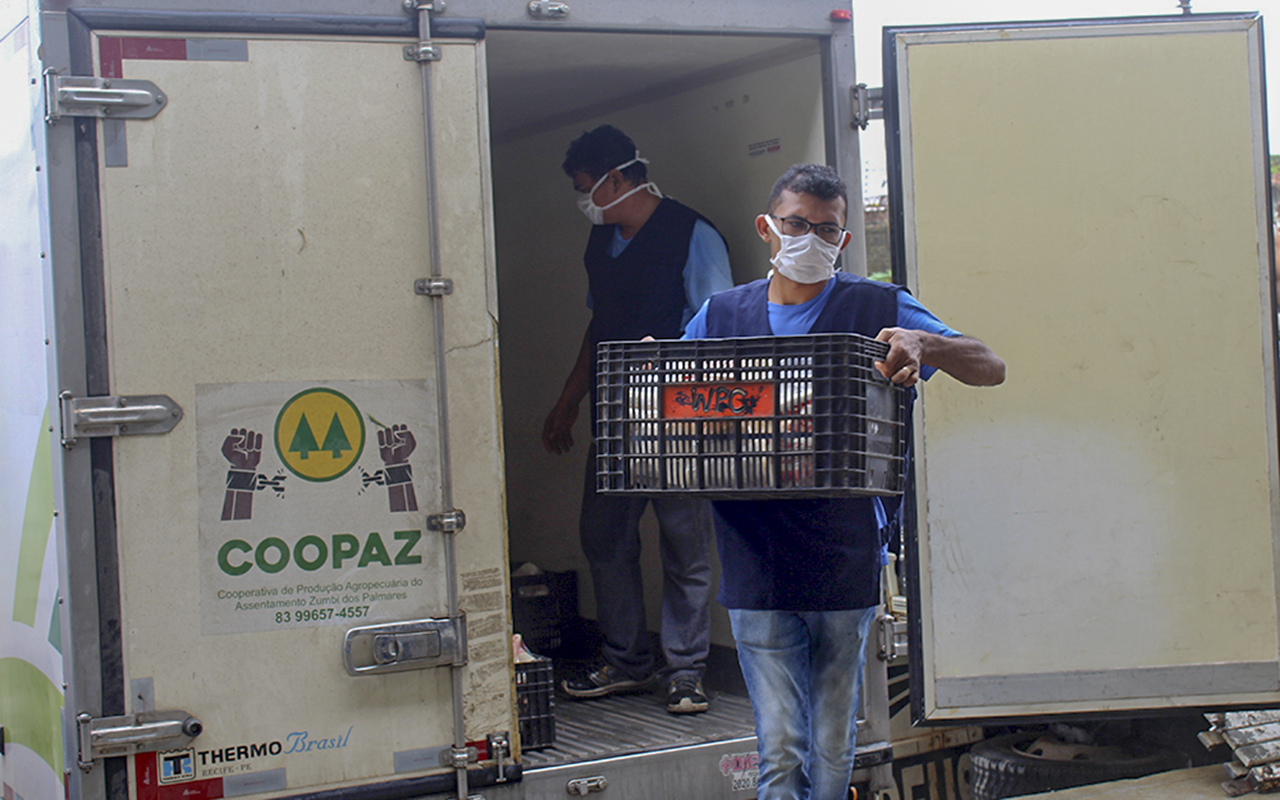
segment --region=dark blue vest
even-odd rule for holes
[[[593,226],[584,256],[593,304],[593,316],[590,326],[593,343],[612,340],[636,340],[648,335],[662,340],[680,337],[683,313],[687,303],[683,273],[687,260],[694,224],[702,217],[696,211],[665,197],[627,246],[615,259],[607,253],[616,225]]]
[[[880,533],[871,498],[805,499],[714,502],[717,541],[722,570],[718,601],[727,608],[808,611],[843,610],[869,607],[879,603]],[[831,294],[810,333],[852,332],[870,336],[897,324],[898,292],[905,289],[837,272]],[[707,315],[707,337],[770,335],[767,302],[768,280],[761,280],[712,296]]]

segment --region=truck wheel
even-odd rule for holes
[[[1112,780],[1138,777],[1178,767],[1180,758],[1176,754],[1133,743],[1111,746],[1085,745],[1067,743],[1050,734],[1023,732],[977,742],[970,750],[974,800],[996,800]]]

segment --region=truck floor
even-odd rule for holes
[[[656,690],[650,693],[609,697],[595,700],[575,701],[558,692],[555,698],[555,741],[552,746],[523,753],[525,768],[586,761],[614,756],[731,739],[754,735],[754,724],[750,702],[745,696],[724,692],[710,692],[711,703],[708,711],[700,714],[671,714],[666,711],[665,690]]]

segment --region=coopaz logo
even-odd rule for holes
[[[421,538],[421,530],[401,530],[392,533],[394,544],[389,547],[379,532],[372,532],[366,535],[363,542],[352,533],[336,533],[328,536],[304,535],[292,544],[277,536],[263,538],[255,544],[243,539],[230,539],[219,548],[217,556],[218,567],[223,573],[233,576],[244,575],[255,568],[267,574],[279,573],[292,562],[305,571],[317,571],[327,566],[338,571],[354,559],[357,569],[373,565],[388,566],[408,566],[422,563],[422,556],[414,551]]]

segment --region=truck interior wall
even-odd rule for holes
[[[581,407],[570,455],[548,455],[540,439],[544,417],[555,403],[577,355],[590,316],[582,254],[590,227],[575,205],[576,194],[560,166],[569,143],[581,133],[608,122],[630,135],[649,164],[649,176],[666,194],[699,210],[716,225],[728,241],[735,284],[765,276],[768,253],[752,227],[777,176],[793,163],[825,160],[818,46],[795,48],[796,57],[603,115],[586,116],[556,128],[526,135],[494,130],[492,151],[510,548],[514,563],[531,561],[547,571],[577,570],[582,614],[594,619],[594,603],[588,566],[578,541],[578,518],[590,416],[586,401]],[[655,524],[650,511],[642,524],[646,598],[651,629],[657,629],[661,582]],[[716,605],[713,614],[713,642],[732,645],[726,613]],[[589,83],[593,75],[584,73],[574,79]],[[775,49],[778,40],[762,40]]]

